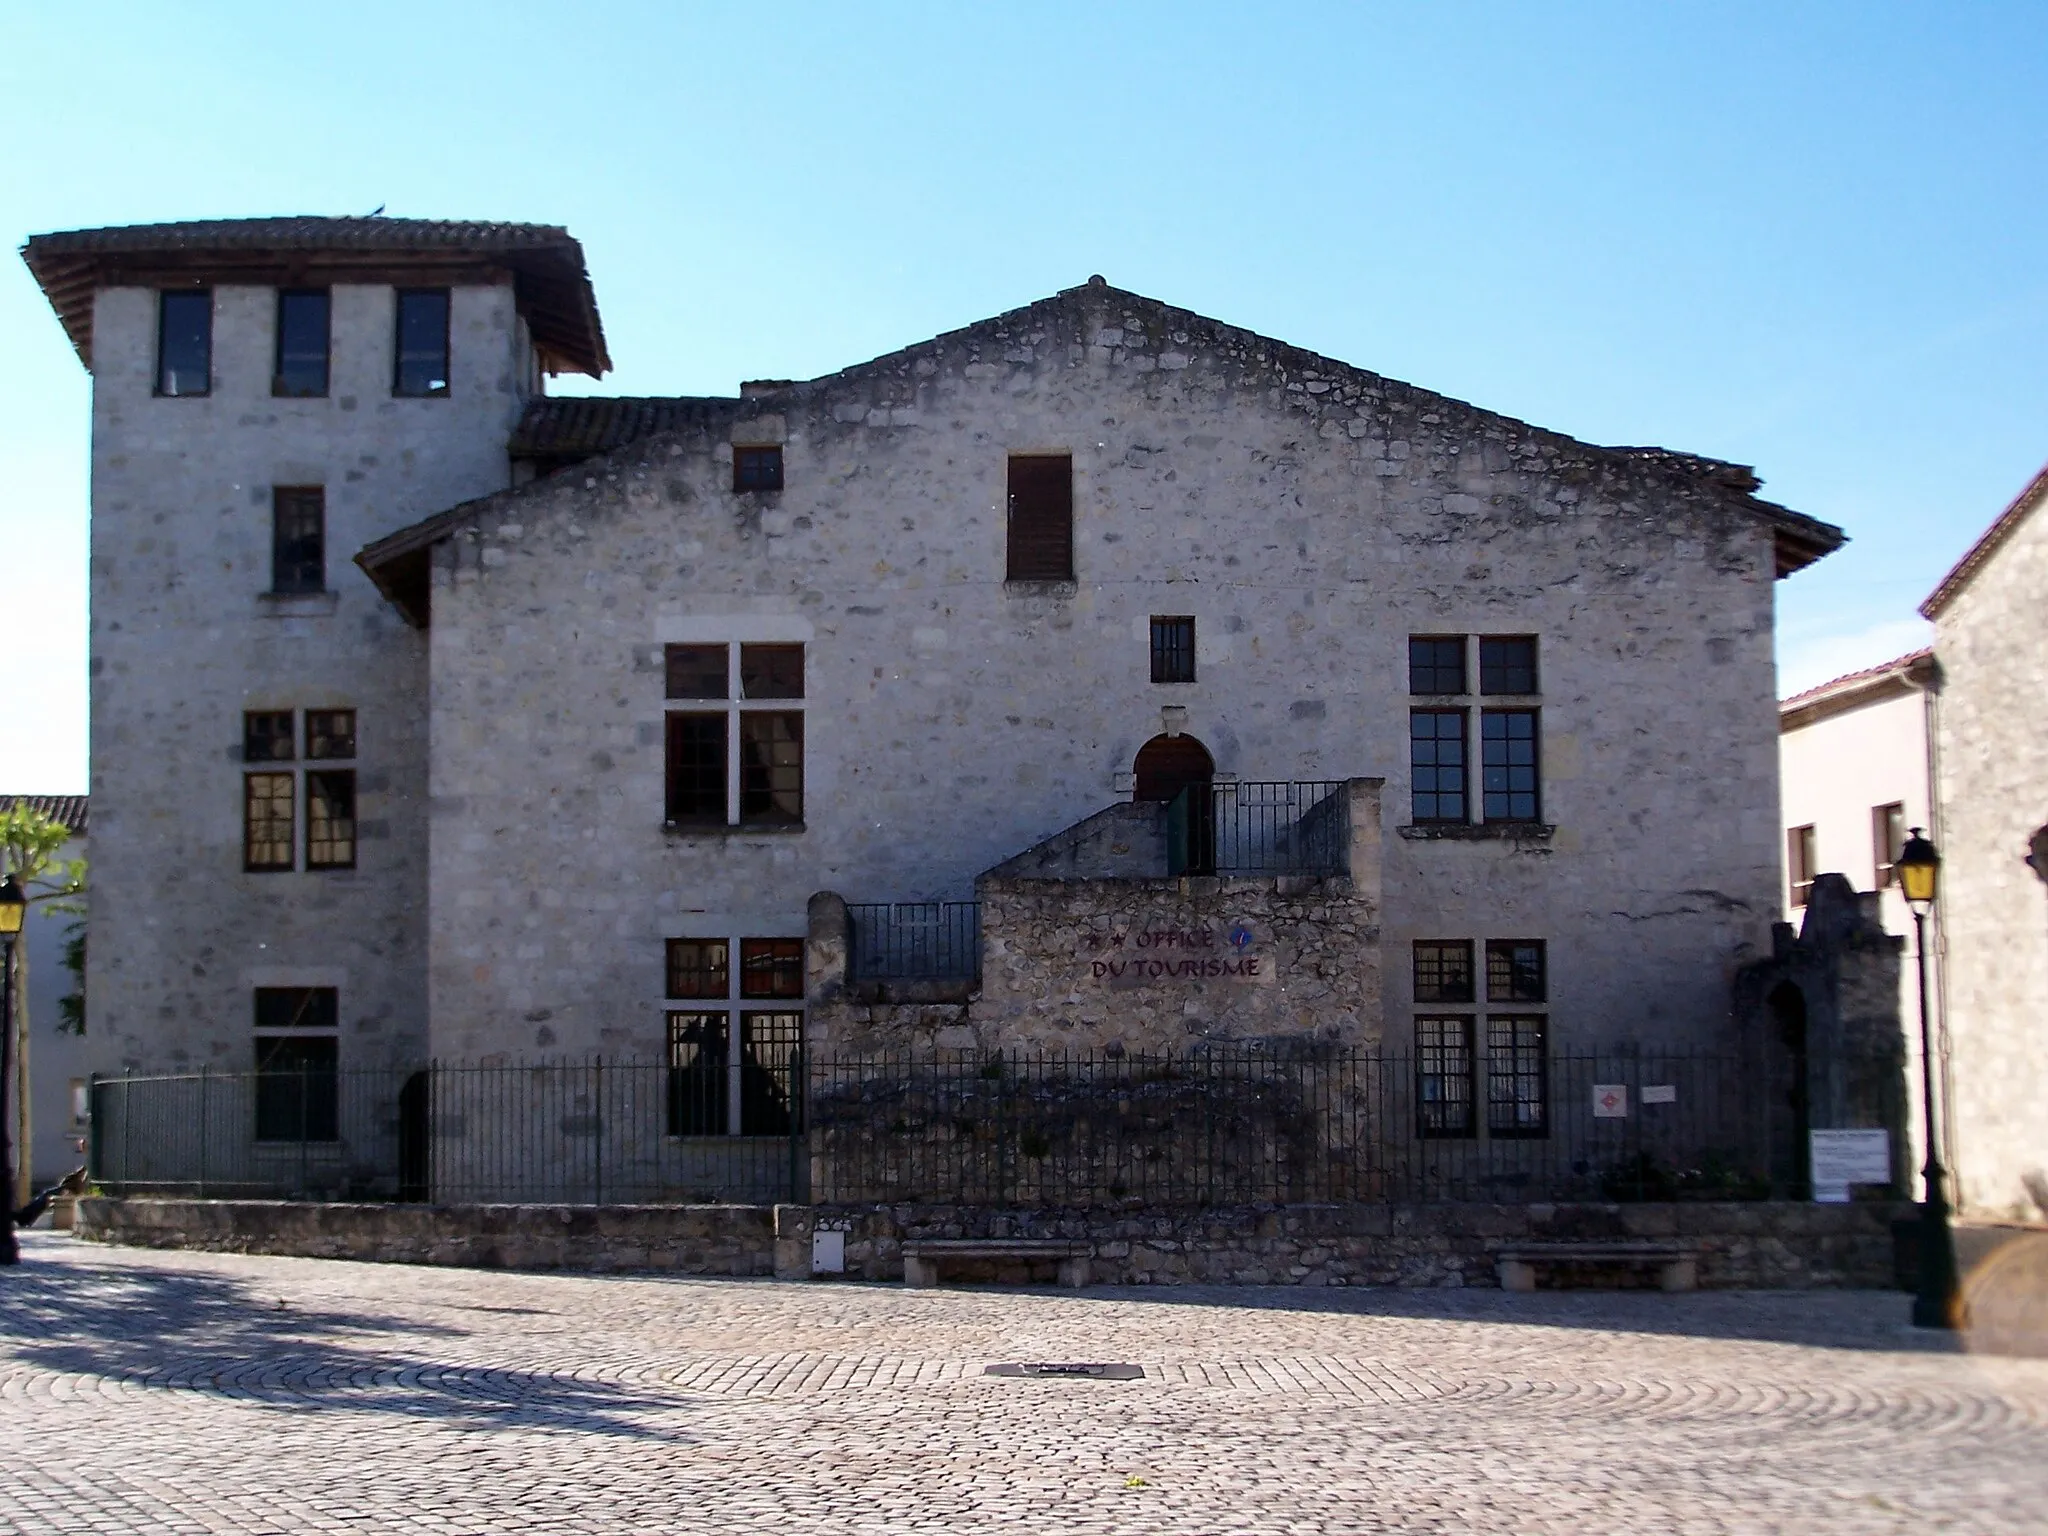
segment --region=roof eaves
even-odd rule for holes
[[[2044,465],[1940,582],[1917,610],[1924,617],[1933,621],[1954,600],[2035,508],[2048,499],[2048,465]]]

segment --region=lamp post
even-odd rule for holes
[[[8,1088],[12,1080],[12,1051],[14,1032],[13,976],[15,946],[19,941],[27,908],[27,898],[17,878],[11,873],[0,881],[0,964],[0,1176],[4,1176],[4,1198],[0,1198],[0,1265],[18,1264],[19,1252],[15,1229],[13,1199],[15,1162],[12,1135],[14,1121],[8,1107]]]
[[[1927,987],[1926,918],[1936,898],[1940,857],[1932,844],[1914,827],[1894,865],[1915,923],[1922,1055],[1923,1127],[1925,1153],[1919,1246],[1919,1283],[1911,1317],[1915,1327],[1954,1328],[1960,1324],[1959,1285],[1944,1172],[1940,1162],[1936,1108],[1936,1079]]]

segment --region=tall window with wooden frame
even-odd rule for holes
[[[1896,862],[1903,849],[1907,832],[1905,805],[1901,802],[1893,802],[1871,808],[1871,825],[1875,889],[1880,891],[1892,888],[1897,884]]]
[[[1470,1012],[1445,1012],[1446,1006],[1470,1008],[1475,1000],[1474,952],[1471,940],[1424,940],[1411,945],[1412,991],[1415,1008],[1415,1106],[1417,1135],[1427,1138],[1458,1138],[1474,1136],[1474,1018]]]
[[[298,867],[294,839],[301,820],[296,811],[303,788],[303,869],[340,870],[357,867],[356,712],[351,709],[304,710],[303,754],[296,734],[301,715],[291,710],[245,712],[242,757],[248,767],[243,776],[244,869],[253,872],[290,871]]]
[[[401,289],[396,291],[396,323],[393,394],[402,397],[446,397],[450,392],[450,290],[442,289]]]
[[[673,1004],[668,1013],[668,1134],[672,1136],[787,1136],[792,1126],[793,1080],[803,1027],[803,939],[686,937],[667,940],[667,993]]]
[[[1787,829],[1787,869],[1791,908],[1802,908],[1807,904],[1817,872],[1817,833],[1813,823]]]
[[[263,766],[293,763],[296,758],[292,711],[254,711],[244,713],[243,761],[250,769],[243,774],[244,870],[251,872],[289,871],[295,867],[294,850],[296,776],[289,767]]]
[[[352,767],[310,767],[310,763],[352,762],[356,755],[355,711],[351,710],[309,710],[305,712],[306,759],[306,867],[310,870],[355,868],[356,862],[356,770]]]
[[[329,392],[330,336],[330,290],[323,289],[283,289],[278,292],[275,356],[271,390],[274,396],[290,398],[318,398]]]
[[[211,331],[214,297],[210,289],[161,291],[158,296],[158,338],[155,394],[162,397],[190,397],[211,394]]]
[[[1547,1135],[1547,1017],[1540,1012],[1524,1011],[1547,1002],[1547,947],[1542,940],[1489,940],[1486,945],[1487,1134],[1493,1138],[1533,1138]]]
[[[1013,455],[1008,459],[1006,580],[1029,582],[1074,580],[1073,470],[1071,454],[1050,455]]]
[[[262,1142],[332,1142],[339,1139],[340,1101],[338,1078],[338,995],[335,988],[315,987],[262,987],[254,989],[255,1140]]]
[[[722,827],[802,827],[804,810],[804,741],[805,647],[800,643],[694,643],[665,647],[666,759],[665,823],[675,829]]]
[[[318,594],[325,590],[325,504],[323,487],[277,487],[272,488],[272,555],[271,594],[281,596]]]

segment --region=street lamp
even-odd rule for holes
[[[1936,899],[1940,859],[1935,847],[1914,827],[1894,865],[1915,924],[1922,1050],[1924,1162],[1919,1251],[1919,1283],[1911,1318],[1916,1327],[1955,1328],[1960,1324],[1959,1283],[1943,1169],[1940,1162],[1935,1102],[1936,1081],[1927,988],[1926,919]]]
[[[14,1032],[13,982],[15,946],[19,940],[27,908],[27,898],[17,878],[11,873],[0,881],[0,941],[4,941],[4,949],[0,949],[0,1174],[5,1174],[4,1194],[0,1194],[0,1265],[18,1264],[19,1252],[15,1231],[13,1200],[14,1178],[13,1120],[8,1112],[7,1090],[12,1078],[12,1048]]]

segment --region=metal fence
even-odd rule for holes
[[[116,1193],[584,1204],[916,1201],[998,1206],[1199,1205],[1349,1201],[1760,1198],[1808,1193],[1771,1166],[1764,1097],[1738,1057],[1695,1054],[1552,1054],[1519,1060],[1506,1092],[1494,1076],[1447,1081],[1431,1059],[1367,1051],[1275,1052],[1230,1048],[1168,1056],[923,1054],[738,1063],[730,1084],[705,1082],[702,1064],[563,1062],[489,1066],[439,1063],[403,1071],[142,1074],[93,1082],[92,1178]],[[729,1093],[730,1117],[705,1115],[706,1095]],[[736,1134],[695,1134],[714,1123]]]
[[[981,973],[981,903],[951,902],[848,904],[851,927],[849,973],[852,980],[893,979],[973,979]]]
[[[1335,875],[1349,869],[1348,802],[1343,781],[1249,782],[1186,786],[1167,807],[1168,874],[1256,876],[1294,874]]]

